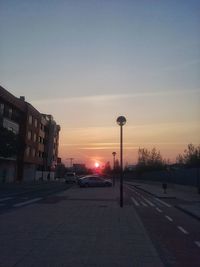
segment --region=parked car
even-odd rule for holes
[[[75,173],[73,172],[67,172],[64,177],[65,178],[65,182],[68,183],[76,183],[77,182],[77,178]]]
[[[105,177],[94,175],[89,175],[78,179],[78,183],[80,187],[97,187],[112,186],[112,182],[110,180],[103,178]]]

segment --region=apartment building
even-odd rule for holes
[[[6,181],[10,182],[17,179],[17,175],[18,171],[17,165],[19,148],[18,145],[20,142],[20,138],[22,127],[19,125],[23,125],[23,121],[25,112],[25,103],[11,94],[2,87],[0,85],[0,140],[1,144],[0,149],[0,182],[6,182]],[[7,138],[5,141],[5,137]]]
[[[7,130],[12,131],[17,137],[18,148],[16,154],[11,157],[3,156],[0,149],[0,181],[5,180],[9,182],[17,180],[18,181],[24,180],[45,179],[47,176],[47,171],[53,178],[53,174],[58,154],[58,145],[60,126],[56,124],[51,115],[42,114],[29,103],[25,101],[25,97],[18,98],[14,96],[2,87],[0,85],[0,127],[7,128]]]

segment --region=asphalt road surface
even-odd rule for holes
[[[24,207],[24,206],[32,204],[42,200],[46,197],[48,196],[67,189],[73,185],[59,182],[51,182],[49,183],[34,184],[14,185],[10,185],[6,187],[0,189],[0,214],[5,213],[3,212],[8,212],[14,209]]]
[[[126,184],[124,187],[124,205],[130,205],[136,210],[144,225],[150,238],[159,254],[159,255],[165,266],[170,267],[174,266],[179,267],[195,267],[200,266],[200,221],[196,219],[176,208],[176,205],[181,204],[181,200],[175,199],[160,199],[153,196],[130,185]],[[43,200],[47,198],[47,196],[52,196],[57,193],[65,190],[72,186],[64,183],[55,182],[53,183],[27,185],[14,185],[7,188],[0,187],[0,214],[6,213],[15,209],[20,209],[26,206]]]
[[[176,208],[176,206],[180,200],[174,199],[159,199],[134,187],[129,185],[125,185],[124,188],[125,193],[124,193],[126,201],[133,205],[141,219],[162,260],[166,266],[178,266],[182,267],[187,266],[196,267],[200,267],[200,222],[196,219]]]

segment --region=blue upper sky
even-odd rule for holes
[[[49,1],[39,0],[0,0],[0,34],[1,38],[0,47],[0,83],[16,96],[25,95],[27,100],[35,105],[43,112],[52,113],[65,130],[65,119],[62,114],[69,112],[75,107],[77,112],[73,114],[73,119],[69,118],[69,123],[74,127],[86,125],[87,120],[95,127],[95,120],[98,125],[109,124],[108,120],[120,113],[125,112],[129,119],[137,124],[173,122],[197,122],[199,118],[198,105],[200,98],[200,81],[199,77],[200,57],[200,36],[199,31],[200,19],[200,1],[144,0],[131,1],[107,0],[53,0]],[[70,102],[66,106],[65,111],[60,112],[60,103],[65,100]],[[165,104],[165,100],[171,105],[168,118],[167,114],[169,105]],[[100,104],[101,114],[96,108]],[[163,106],[163,111],[155,109]],[[109,108],[106,103],[109,99]],[[105,103],[105,114],[103,103]],[[87,104],[83,104],[87,99]],[[142,113],[140,109],[143,105]],[[135,114],[140,112],[140,116]]]

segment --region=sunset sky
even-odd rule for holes
[[[196,0],[166,0],[54,0],[45,1],[40,0],[0,0],[0,84],[17,97],[24,95],[27,101],[43,113],[52,114],[57,123],[61,125],[59,155],[65,164],[69,164],[68,158],[74,157],[74,163],[85,163],[91,167],[97,160],[101,165],[108,161],[112,162],[112,152],[116,151],[119,159],[119,127],[116,123],[117,116],[124,115],[127,119],[127,123],[124,127],[124,161],[130,164],[136,163],[138,147],[144,147],[150,149],[155,147],[160,151],[164,158],[174,161],[178,153],[182,153],[189,143],[200,144],[200,34],[199,30],[200,20],[200,1]]]

